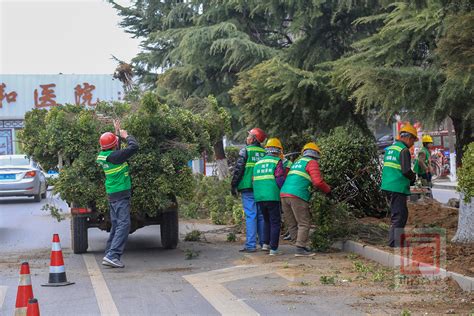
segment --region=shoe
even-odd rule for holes
[[[316,254],[307,248],[305,247],[297,247],[296,254],[295,252],[295,257],[308,257],[313,256]]]
[[[277,249],[275,250],[270,250],[269,255],[272,256],[282,255],[283,253]]]
[[[263,244],[261,248],[262,251],[269,251],[270,249],[269,245],[267,244]]]
[[[283,236],[283,240],[291,240],[291,236],[289,232],[288,232]]]
[[[251,249],[247,248],[242,248],[244,249],[240,249],[239,252],[248,253],[252,253],[256,252],[256,249],[255,248]]]
[[[124,264],[118,259],[110,259],[106,256],[103,258],[102,265],[109,266],[115,268],[124,268]]]

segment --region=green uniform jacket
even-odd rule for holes
[[[129,167],[127,162],[117,165],[111,163],[106,160],[109,155],[114,151],[109,150],[107,151],[101,151],[98,156],[96,162],[101,166],[104,171],[106,177],[105,186],[107,194],[110,194],[131,189],[131,180],[129,174]]]
[[[415,160],[413,169],[415,173],[419,175],[423,175],[427,173],[427,170],[422,169],[422,168],[419,164],[419,160],[418,156]],[[429,163],[430,153],[428,149],[424,147],[422,147],[421,150],[422,151],[425,153],[425,159],[424,161],[426,166],[429,166]]]
[[[242,178],[237,187],[238,190],[251,189],[253,188],[252,182],[253,170],[254,166],[259,160],[265,156],[265,149],[261,147],[253,145],[249,145],[246,147],[247,153],[247,161],[246,161],[244,174]]]
[[[274,174],[278,163],[281,159],[278,157],[268,155],[263,158],[257,162],[253,170],[253,186],[254,198],[256,202],[271,201],[280,201],[280,190],[277,185]]]
[[[403,142],[399,141],[387,148],[385,153],[384,160],[382,175],[382,180],[381,189],[386,191],[402,193],[403,194],[410,195],[410,180],[404,176],[401,170],[400,156],[400,152],[407,147]]]
[[[310,175],[307,173],[306,169],[307,163],[313,159],[306,156],[298,159],[293,163],[286,179],[281,190],[281,194],[290,194],[299,197],[305,201],[309,201],[311,197],[312,184]]]

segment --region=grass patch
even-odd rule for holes
[[[336,281],[336,277],[334,276],[324,276],[326,275],[322,276],[321,275],[320,280],[321,284],[328,285],[335,285]]]
[[[235,233],[233,232],[231,232],[227,234],[227,242],[235,242],[237,241],[237,237]]]
[[[184,241],[199,241],[201,240],[202,232],[198,230],[193,230],[185,235]]]
[[[189,249],[186,249],[185,252],[185,260],[190,260],[195,259],[199,256],[199,252]]]

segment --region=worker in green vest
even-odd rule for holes
[[[391,218],[391,224],[389,234],[389,241],[388,245],[391,247],[400,247],[400,237],[407,222],[408,217],[407,198],[410,194],[410,186],[416,179],[416,175],[411,169],[411,155],[409,150],[417,140],[417,129],[407,122],[400,130],[399,139],[392,145],[386,149],[383,166],[381,189],[387,192],[390,200]]]
[[[431,155],[430,150],[433,144],[433,138],[429,135],[423,135],[422,138],[423,147],[420,150],[415,160],[413,169],[416,174],[418,178],[422,179],[423,185],[431,187],[431,181],[432,175],[431,170],[430,157]]]
[[[280,193],[281,200],[285,221],[290,233],[291,240],[295,241],[296,247],[296,251],[295,256],[313,256],[315,253],[308,248],[309,234],[311,219],[309,204],[312,187],[316,188],[329,195],[331,190],[324,180],[320,172],[318,161],[320,157],[320,149],[315,143],[311,142],[304,146],[302,152],[302,157],[296,160],[293,164],[284,183]]]
[[[118,150],[119,137],[110,132],[103,133],[99,140],[101,151],[98,156],[96,161],[102,168],[105,174],[105,189],[108,197],[111,225],[110,234],[106,245],[106,249],[102,264],[108,266],[115,268],[123,268],[124,266],[121,259],[129,233],[131,224],[130,217],[131,182],[127,160],[133,156],[139,149],[138,143],[134,137],[128,134],[126,130],[120,129],[120,122],[114,122],[116,130],[119,134],[121,139],[126,140],[128,146],[124,149]]]
[[[266,155],[257,162],[253,170],[253,182],[254,198],[257,204],[257,208],[262,214],[264,219],[263,242],[262,250],[269,251],[269,255],[274,256],[282,253],[278,250],[281,224],[280,191],[285,179],[285,173],[283,163],[280,157],[283,150],[282,144],[278,138],[270,138],[265,147],[266,151]]]
[[[247,146],[241,149],[233,172],[233,176],[231,182],[231,193],[236,197],[239,191],[241,195],[243,207],[246,219],[246,241],[245,246],[239,251],[244,252],[255,252],[257,247],[257,234],[260,247],[263,247],[263,235],[264,223],[263,214],[258,209],[254,197],[252,176],[253,178],[253,169],[256,163],[265,156],[265,150],[261,145],[267,137],[264,131],[259,128],[253,128],[248,133],[246,140]]]

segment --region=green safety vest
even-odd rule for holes
[[[254,198],[256,202],[267,201],[280,201],[280,190],[277,185],[274,174],[276,168],[278,163],[281,159],[278,157],[268,155],[263,158],[257,162],[253,170],[253,184]]]
[[[415,173],[419,175],[423,175],[426,174],[426,170],[422,170],[422,169],[419,164],[419,160],[418,156],[415,160],[413,169]],[[429,161],[430,153],[428,149],[424,147],[422,147],[421,150],[422,151],[425,153],[425,165],[427,166],[429,165]]]
[[[296,160],[292,165],[282,188],[281,189],[281,194],[290,194],[299,197],[305,201],[309,201],[311,197],[311,193],[312,183],[310,175],[307,173],[306,168],[307,164],[313,159],[305,156]]]
[[[251,145],[246,146],[247,156],[247,160],[245,165],[245,169],[243,177],[239,183],[237,189],[240,190],[248,189],[252,189],[252,183],[253,169],[255,165],[259,160],[265,156],[265,149],[259,146]]]
[[[384,161],[382,175],[382,180],[381,189],[383,190],[405,194],[410,196],[410,180],[403,175],[401,169],[400,156],[400,152],[407,147],[403,142],[399,141],[387,148],[384,157]]]
[[[291,167],[293,163],[292,161],[288,159],[284,159],[283,162],[283,167],[286,169],[292,168]]]
[[[129,174],[129,167],[127,161],[119,165],[113,164],[105,160],[114,151],[110,150],[108,151],[101,151],[98,156],[96,162],[101,166],[104,171],[106,177],[105,186],[107,194],[110,194],[131,189],[131,180]]]

